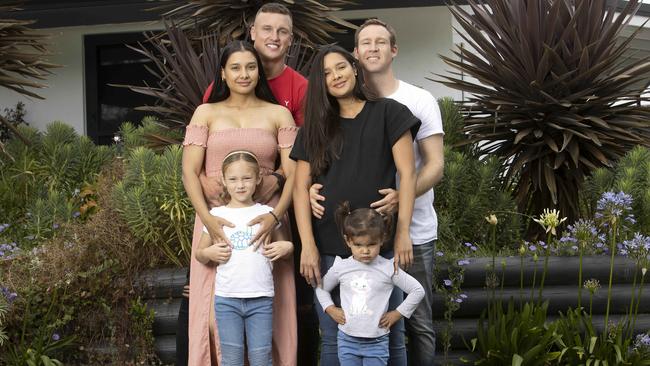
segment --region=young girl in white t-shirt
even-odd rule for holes
[[[217,264],[214,306],[222,358],[220,366],[244,366],[244,339],[246,339],[249,366],[272,366],[272,313],[274,290],[272,268],[272,262],[290,253],[293,248],[292,243],[287,241],[274,241],[262,246],[255,245],[251,242],[260,224],[249,226],[250,221],[262,214],[269,213],[275,217],[272,207],[253,202],[253,195],[261,180],[259,164],[255,155],[247,151],[234,151],[226,156],[222,164],[222,175],[226,205],[213,208],[209,213],[226,219],[232,223],[232,227],[224,226],[223,230],[232,244],[214,243],[205,227],[196,254],[197,260],[205,265],[211,262]]]

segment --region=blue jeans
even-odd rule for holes
[[[330,316],[325,313],[317,299],[314,297],[315,306],[319,320],[319,326],[321,334],[321,342],[320,365],[335,366],[339,366],[337,341],[338,325]],[[390,357],[388,365],[393,366],[407,366],[407,361],[405,339],[405,329],[404,320],[401,319],[393,325],[389,334],[389,345]],[[404,298],[403,292],[399,288],[395,287],[389,300],[389,311],[397,308],[402,302]],[[321,273],[323,277],[334,263],[335,256],[327,255],[321,255]],[[336,306],[340,307],[340,300],[339,287],[336,287],[331,293],[332,298]],[[387,258],[392,258],[392,252],[382,255]]]
[[[377,338],[364,338],[351,336],[339,331],[338,334],[338,355],[341,366],[386,366],[389,358],[389,336],[385,335]]]
[[[406,320],[406,329],[409,341],[408,344],[408,357],[409,365],[415,366],[426,365],[433,365],[434,361],[435,347],[435,335],[433,327],[432,311],[433,287],[432,280],[433,276],[434,258],[435,240],[425,244],[413,246],[413,263],[407,272],[417,280],[424,287],[425,295],[423,299],[418,306],[410,318]]]
[[[272,313],[273,297],[243,298],[232,298],[215,296],[215,312],[222,356],[220,366],[243,366],[245,357],[244,352],[244,339],[246,339],[249,366],[272,366]]]

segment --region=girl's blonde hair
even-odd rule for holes
[[[225,156],[222,162],[221,173],[222,171],[222,177],[225,178],[225,172],[228,167],[232,164],[238,161],[243,161],[252,164],[254,167],[254,171],[257,178],[260,174],[260,167],[259,162],[256,156],[252,152],[245,150],[237,150],[231,152]],[[220,196],[224,203],[230,201],[230,196],[225,188],[225,184]]]

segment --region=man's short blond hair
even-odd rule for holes
[[[272,13],[285,15],[290,18],[291,23],[293,22],[292,15],[289,9],[284,5],[279,3],[271,2],[270,3],[266,3],[260,7],[256,14],[256,18],[261,13]]]
[[[359,46],[358,45],[360,32],[365,28],[372,25],[375,25],[383,27],[388,31],[389,35],[390,46],[395,48],[396,44],[396,33],[393,27],[387,23],[377,18],[369,18],[356,30],[355,35],[355,47]]]

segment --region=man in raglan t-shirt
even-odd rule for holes
[[[278,103],[284,106],[290,110],[297,126],[302,126],[304,119],[302,109],[302,104],[307,86],[307,79],[287,65],[285,61],[293,37],[292,28],[292,20],[290,11],[283,5],[275,3],[267,3],[260,8],[256,15],[255,21],[250,31],[251,38],[254,46],[260,57],[271,90]],[[210,84],[204,93],[203,102],[206,103],[214,85]]]
[[[432,297],[433,257],[435,242],[437,238],[437,217],[433,206],[434,198],[433,188],[442,177],[444,163],[443,144],[443,132],[440,112],[435,98],[427,91],[407,83],[396,78],[392,68],[393,58],[397,56],[397,48],[395,32],[391,26],[377,19],[369,19],[357,29],[355,36],[355,56],[363,69],[366,85],[379,96],[396,100],[406,106],[422,123],[415,138],[414,149],[417,175],[416,188],[416,196],[410,230],[413,247],[413,261],[405,264],[404,269],[421,283],[425,289],[425,296],[411,317],[406,322],[406,332],[408,336],[408,365],[432,365],[435,349],[435,339],[432,316]],[[385,198],[370,205],[379,211],[394,212],[398,202],[398,191],[388,188],[379,191]],[[316,194],[319,185],[314,185],[310,193],[311,203],[315,215],[319,215],[323,208],[317,201],[328,198]],[[397,346],[391,350],[391,360],[401,360]],[[398,322],[390,331],[396,336],[403,330]],[[397,305],[402,300],[397,299]]]

